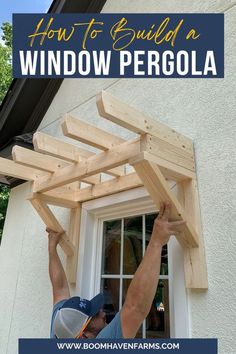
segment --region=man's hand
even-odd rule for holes
[[[184,226],[186,222],[184,221],[179,221],[169,222],[169,220],[171,209],[171,204],[168,202],[161,202],[160,209],[158,216],[155,220],[152,233],[152,237],[151,238],[153,242],[154,240],[156,244],[161,247],[165,245],[169,240],[170,236],[178,234],[183,230],[183,226]]]
[[[58,232],[47,227],[46,230],[46,231],[48,234],[49,246],[49,250],[56,249],[57,246],[61,239],[61,238],[65,231]]]

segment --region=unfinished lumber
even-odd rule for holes
[[[33,137],[33,142],[35,151],[45,154],[60,158],[64,160],[76,163],[92,156],[95,156],[96,154],[92,152],[82,148],[77,147],[73,145],[52,137],[46,134],[40,132],[36,132]],[[118,167],[104,172],[110,175],[115,176],[119,176],[124,174],[124,169],[123,165]],[[100,179],[100,176],[96,176],[97,179]],[[90,183],[88,179],[88,183]]]
[[[40,170],[20,165],[15,162],[14,161],[3,158],[0,157],[0,174],[9,176],[17,178],[28,181],[32,181],[36,180],[39,176],[46,175]],[[50,176],[49,172],[46,176]]]
[[[68,137],[94,147],[103,152],[95,153],[54,138],[40,132],[34,134],[33,140],[35,151],[25,149],[17,146],[13,150],[14,162],[0,158],[0,174],[12,176],[26,180],[33,181],[31,194],[29,199],[43,221],[47,226],[57,231],[62,231],[62,227],[48,205],[62,206],[71,209],[69,235],[64,234],[60,244],[67,256],[67,275],[70,282],[75,284],[79,244],[81,209],[81,203],[139,187],[145,187],[158,208],[161,201],[168,200],[172,203],[171,220],[186,220],[182,234],[175,235],[183,248],[186,287],[192,289],[207,289],[208,283],[197,187],[193,142],[190,139],[132,107],[120,101],[108,93],[103,91],[97,98],[97,107],[101,116],[131,131],[140,135],[138,138],[128,141],[75,118],[67,114],[62,125],[63,132]],[[127,162],[132,165],[136,172],[125,175],[124,166]],[[101,172],[116,177],[108,181],[101,182]],[[86,188],[79,188],[82,181],[91,184]]]
[[[42,193],[31,193],[31,195],[27,198],[30,199],[37,199],[42,201],[46,203],[46,204],[67,208],[74,208],[78,207],[78,202],[75,201],[75,197],[77,196],[77,192],[74,190],[68,190],[67,188],[61,187],[48,192]]]
[[[30,201],[33,206],[47,227],[48,227],[55,231],[60,232],[64,230],[46,203],[41,200],[32,198]],[[65,253],[69,256],[73,256],[74,252],[74,247],[66,233],[64,233],[61,238],[60,245]]]
[[[81,157],[87,158],[93,155],[93,153],[84,149],[78,147],[60,140],[41,132],[36,132],[33,136],[33,143],[35,151],[56,157],[58,157],[70,162],[79,162]]]
[[[62,124],[62,131],[65,136],[76,140],[89,145],[96,148],[104,151],[108,150],[113,147],[121,144],[125,142],[125,140],[96,127],[80,120],[72,117],[68,115],[65,115],[64,120]],[[114,176],[120,176],[124,175],[124,166],[119,166],[107,172]]]
[[[83,202],[102,197],[114,194],[132,189],[143,186],[143,182],[140,179],[136,173],[132,173],[125,176],[121,176],[121,177],[98,184],[91,187],[86,188],[78,190],[75,194],[75,200],[78,202]]]
[[[146,134],[142,140],[142,150],[148,152],[160,158],[170,162],[176,165],[176,169],[179,166],[194,172],[195,170],[194,154],[186,151],[166,141],[164,141],[159,138],[149,134]]]
[[[144,151],[132,159],[132,163],[136,163],[140,161],[145,160],[152,162],[158,165],[165,178],[168,179],[178,181],[183,181],[181,180],[196,178],[196,173],[184,167],[177,165],[173,162],[171,162],[158,156],[148,152]]]
[[[198,235],[188,218],[187,215],[177,199],[173,194],[170,189],[165,179],[158,166],[151,162],[144,160],[145,161],[134,162],[133,163],[131,159],[130,162],[134,167],[138,175],[143,182],[151,197],[156,204],[159,209],[160,205],[160,201],[168,200],[172,203],[171,216],[171,220],[185,220],[184,231],[181,235],[175,235],[181,244],[187,247],[198,247]]]
[[[192,224],[195,228],[198,234],[199,248],[184,248],[184,261],[185,275],[186,287],[192,289],[198,289],[205,290],[208,288],[208,284],[207,267],[205,253],[203,237],[200,212],[198,191],[196,178],[192,180],[187,180],[180,183],[183,189],[183,206],[188,214],[188,218]]]
[[[127,175],[104,182],[91,186],[82,189],[78,189],[74,191],[70,191],[63,187],[57,188],[51,191],[43,193],[35,193],[28,198],[36,198],[41,200],[45,202],[50,205],[52,205],[70,208],[77,208],[80,203],[99,198],[114,194],[125,191],[137,188],[143,186],[143,183],[135,172]],[[172,181],[167,181],[171,189],[176,185],[176,182]]]
[[[70,163],[58,158],[50,156],[46,156],[37,152],[36,152],[17,145],[13,147],[12,152],[12,156],[14,161],[18,163],[23,165],[28,166],[39,169],[40,170],[49,172],[54,173],[57,169],[70,165]]]
[[[91,157],[84,161],[79,164],[77,164],[63,168],[54,173],[52,177],[48,178],[43,177],[38,179],[38,180],[34,185],[34,192],[44,192],[61,186],[72,182],[78,180],[91,176],[91,175],[106,171],[108,168],[112,168],[127,163],[129,159],[137,155],[140,151],[140,139],[139,138],[126,142],[111,149]]]
[[[86,144],[90,145],[94,147],[105,151],[113,147],[121,144],[125,142],[125,140],[121,138],[107,132],[94,126],[84,122],[78,119],[76,119],[68,115],[65,115],[64,120],[62,124],[62,130],[65,136],[72,138]]]
[[[103,117],[127,129],[139,134],[150,134],[159,138],[181,149],[190,153],[193,153],[193,145],[192,140],[179,133],[162,123],[151,118],[147,115],[119,100],[115,97],[106,91],[103,91],[97,95],[97,106],[99,114]]]
[[[54,173],[55,172],[59,169],[67,166],[71,166],[72,164],[68,162],[58,158],[46,155],[44,155],[34,151],[18,146],[14,146],[12,150],[12,152],[13,160],[19,164],[20,164],[31,167],[35,167],[43,171]],[[98,176],[94,176],[88,177],[89,178],[83,180],[83,182],[91,184],[95,184],[99,183],[101,179],[100,175],[96,175]]]
[[[67,259],[66,271],[67,277],[68,280],[71,284],[76,283],[77,275],[77,269],[78,257],[79,249],[80,235],[81,213],[81,205],[79,204],[77,208],[75,208],[71,209],[70,214],[70,223],[68,235],[74,247],[74,255],[72,256],[68,256]]]

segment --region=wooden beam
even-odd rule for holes
[[[64,187],[60,187],[51,191],[43,193],[32,193],[29,197],[28,199],[37,199],[46,203],[46,204],[63,207],[66,208],[74,208],[78,207],[78,202],[75,201],[76,193],[77,195],[76,191],[70,191]]]
[[[135,172],[124,176],[108,181],[101,183],[97,185],[79,190],[75,194],[75,198],[77,202],[83,202],[99,198],[106,196],[111,195],[133,189],[143,186],[143,183]],[[171,190],[174,186],[175,188],[176,182],[168,180],[167,182]]]
[[[54,172],[60,168],[70,165],[70,163],[58,158],[47,155],[44,155],[17,145],[13,147],[12,152],[12,156],[14,161],[18,163],[23,165],[28,166],[39,169],[40,170],[49,172],[53,173]]]
[[[0,174],[17,178],[28,181],[33,181],[35,180],[40,176],[44,175],[40,170],[28,167],[22,166],[14,162],[14,161],[3,158],[0,157]],[[50,174],[45,174],[48,176],[50,176]]]
[[[119,166],[118,166],[114,168],[104,171],[104,173],[114,177],[119,177],[125,175],[125,166],[123,165]]]
[[[112,168],[127,163],[129,159],[137,155],[140,151],[140,140],[139,138],[124,143],[109,150],[101,153],[97,155],[91,157],[84,161],[79,164],[72,166],[68,166],[59,170],[55,172],[53,176],[49,178],[40,178],[34,185],[34,192],[44,192],[56,188],[74,181],[83,179],[92,175],[95,174],[106,171],[108,168]]]
[[[132,158],[131,163],[132,164],[145,160],[152,162],[158,165],[165,178],[172,180],[179,181],[183,181],[181,180],[196,178],[196,174],[188,169],[185,168],[177,165],[174,163],[150,153],[144,151],[137,155],[136,157]]]
[[[68,115],[66,115],[62,124],[62,129],[65,136],[72,138],[86,144],[90,145],[94,147],[105,151],[113,147],[121,144],[125,142],[125,140],[118,137],[105,131],[94,126],[84,122],[78,119],[76,119]]]
[[[143,186],[143,183],[136,173],[130,173],[130,174],[104,182],[85,188],[69,192],[62,187],[43,193],[36,193],[31,196],[31,198],[35,197],[48,203],[54,205],[71,208],[76,208],[80,202],[83,202],[95,199],[114,194]],[[173,181],[167,181],[167,182],[171,189],[177,184]]]
[[[19,146],[14,146],[12,150],[12,154],[14,161],[20,164],[31,167],[35,167],[40,170],[49,172],[53,173],[55,172],[59,169],[67,166],[71,166],[72,164],[68,162],[58,158],[36,152]],[[83,182],[91,184],[95,184],[99,183],[101,179],[101,175],[96,175],[98,176],[93,176],[86,178],[88,179],[83,180]]]
[[[77,208],[71,209],[70,218],[69,237],[74,246],[74,255],[72,256],[67,257],[67,263],[66,270],[67,278],[70,283],[76,283],[77,275],[77,269],[78,257],[79,249],[80,235],[81,213],[81,206],[80,204]]]
[[[62,227],[52,212],[49,208],[46,203],[41,200],[35,199],[31,199],[30,201],[33,206],[47,227],[59,232],[63,231]],[[64,233],[60,242],[60,245],[65,253],[69,256],[72,256],[74,253],[74,247],[66,233]]]
[[[70,162],[76,163],[92,156],[95,156],[96,154],[92,152],[85,149],[74,146],[73,145],[52,137],[46,134],[40,132],[36,132],[33,137],[33,142],[35,151],[50,155],[56,157],[58,157]],[[124,169],[123,165],[118,167],[104,172],[113,176],[120,176],[124,174]],[[95,178],[100,179],[100,176],[96,176]],[[88,179],[88,183],[90,183],[89,181]],[[99,181],[95,182],[98,183]]]
[[[206,290],[208,287],[208,282],[207,269],[203,237],[201,221],[197,183],[196,179],[192,180],[188,180],[184,181],[179,185],[182,185],[183,189],[184,198],[183,202],[185,210],[187,211],[189,220],[195,228],[199,236],[199,248],[184,248],[184,256],[185,278],[186,286],[187,288],[196,289]]]
[[[125,176],[120,177],[112,180],[101,183],[97,185],[79,190],[75,193],[75,200],[79,202],[83,202],[94,199],[106,196],[113,194],[143,186],[143,183],[137,175],[136,173],[132,173]]]
[[[159,209],[160,205],[160,201],[168,200],[172,203],[171,220],[185,220],[186,224],[184,228],[184,232],[179,236],[176,236],[180,243],[188,247],[198,247],[198,235],[195,230],[187,216],[184,210],[175,196],[171,191],[165,179],[158,166],[153,163],[144,160],[133,164],[134,167],[138,175],[143,182],[151,197],[156,204]]]
[[[35,151],[50,155],[56,157],[58,157],[70,162],[79,162],[81,157],[87,158],[93,155],[93,153],[84,149],[78,147],[71,144],[65,142],[59,139],[57,139],[46,134],[41,132],[36,132],[33,137],[33,143]]]
[[[123,102],[119,100],[106,91],[102,91],[97,97],[97,106],[99,114],[103,117],[127,129],[139,134],[145,134],[147,133],[155,136],[162,140],[167,142],[181,149],[190,153],[193,153],[193,145],[192,140],[188,138],[165,125],[151,118],[145,114]]]
[[[121,144],[125,142],[125,140],[96,127],[78,119],[74,118],[67,114],[64,118],[64,122],[62,124],[62,130],[64,135],[71,138],[96,148],[104,151],[108,150],[113,147]],[[111,170],[106,172],[113,176],[120,176],[124,175],[124,166],[119,166]]]
[[[142,140],[142,149],[147,152],[151,153],[159,158],[166,160],[176,165],[194,172],[195,170],[194,154],[188,152],[181,148],[169,143],[147,133]]]

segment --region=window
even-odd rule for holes
[[[152,228],[156,214],[148,214],[144,215],[106,221],[103,221],[103,235],[102,258],[101,281],[101,290],[105,296],[105,310],[107,314],[107,322],[111,321],[114,316],[121,308],[124,302],[129,285],[132,280],[133,276],[141,261],[151,236]],[[166,338],[170,336],[169,315],[168,266],[168,256],[167,247],[164,247],[162,252],[161,269],[161,274],[155,297],[152,306],[150,313],[140,329],[137,337],[150,338]]]
[[[82,207],[80,245],[79,249],[78,278],[74,293],[86,298],[91,298],[101,290],[105,290],[107,312],[110,319],[121,306],[129,283],[133,277],[133,273],[139,263],[150,236],[153,220],[157,212],[154,204],[143,187],[83,203]],[[156,300],[157,305],[162,300],[164,309],[162,327],[155,325],[152,313],[149,318],[139,331],[139,337],[154,337],[189,338],[189,321],[187,295],[184,279],[183,252],[177,240],[173,237],[168,244],[168,263],[167,259],[167,248],[164,249],[162,260],[161,275]],[[114,260],[112,265],[108,257],[110,251]],[[133,250],[137,249],[136,254],[131,257]],[[114,239],[119,240],[119,244],[114,244]]]

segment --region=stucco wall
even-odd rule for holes
[[[12,191],[9,202],[2,243],[0,249],[0,267],[1,271],[0,278],[1,283],[0,292],[0,311],[1,315],[0,328],[0,354],[17,353],[17,344],[18,338],[23,337],[39,338],[48,336],[52,302],[51,289],[48,273],[48,265],[47,242],[45,228],[28,201],[26,199],[30,190],[30,184],[28,183],[17,187]],[[64,228],[68,229],[68,212],[61,208],[54,208],[55,212],[62,222]],[[64,258],[63,253],[60,252],[62,259]]]
[[[202,79],[159,79],[129,80],[101,79],[65,80],[40,126],[40,130],[61,138],[60,124],[63,114],[69,112],[75,116],[100,126],[117,134],[117,130],[114,125],[98,117],[96,110],[95,96],[101,89],[105,89],[123,100],[176,129],[194,140],[196,153],[201,208],[209,278],[209,291],[204,293],[189,291],[190,319],[191,333],[192,337],[219,337],[220,354],[235,354],[236,341],[233,331],[235,325],[236,307],[235,303],[236,243],[234,236],[236,215],[235,194],[235,141],[236,121],[235,117],[236,61],[235,49],[236,45],[236,1],[222,0],[193,1],[185,0],[150,0],[146,2],[142,0],[108,0],[103,12],[225,12],[225,78],[212,80]],[[47,242],[44,236],[44,227],[25,198],[30,186],[26,184],[12,190],[0,254],[0,308],[1,318],[5,320],[0,322],[0,354],[9,354],[16,353],[16,345],[18,337],[47,337],[51,303],[50,287],[47,271]],[[62,210],[58,210],[65,227],[68,221],[68,214]],[[123,137],[127,138],[131,135],[122,128],[119,133]]]

